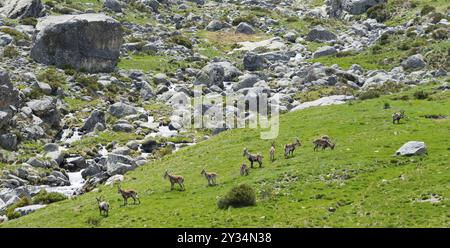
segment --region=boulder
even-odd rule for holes
[[[161,144],[154,139],[150,138],[149,138],[145,140],[144,140],[141,145],[141,148],[144,152],[149,153],[150,153],[159,148]]]
[[[41,0],[0,0],[0,6],[4,6],[0,8],[0,16],[5,16],[12,19],[22,19],[28,17],[41,17],[44,13],[44,7]]]
[[[81,131],[90,132],[94,131],[96,124],[99,123],[104,124],[102,125],[106,126],[105,115],[104,111],[98,110],[97,109],[93,111],[89,117],[85,122],[85,123],[81,129]]]
[[[124,4],[121,2],[117,0],[105,0],[104,5],[103,4],[104,8],[105,8],[115,12],[122,12],[122,8]]]
[[[343,17],[344,13],[348,13],[354,15],[359,15],[364,13],[370,8],[379,4],[387,2],[387,0],[327,0],[326,3],[327,8],[327,12],[330,17],[336,18]]]
[[[338,51],[333,47],[331,46],[326,46],[319,48],[315,53],[314,51],[313,57],[316,58],[324,56],[328,56],[332,55],[337,54]]]
[[[268,67],[268,61],[262,56],[261,55],[250,52],[248,53],[246,53],[243,60],[244,68],[250,71],[255,71],[263,69]]]
[[[405,60],[401,64],[404,69],[418,70],[423,68],[427,65],[426,64],[422,55],[421,54],[417,54],[409,57]]]
[[[79,15],[72,15],[50,16],[40,19],[36,27],[37,34],[34,38],[34,44],[31,51],[31,57],[38,62],[50,65],[55,65],[59,67],[63,67],[70,66],[78,70],[82,69],[91,72],[107,72],[112,71],[117,63],[123,38],[121,24],[112,18],[102,14],[83,14]]]
[[[337,39],[337,36],[332,32],[320,26],[316,26],[308,33],[306,38],[308,41],[323,42],[327,42],[332,41]]]
[[[405,143],[395,154],[398,156],[410,156],[426,154],[427,152],[427,147],[425,143],[421,141],[412,141]]]
[[[133,131],[134,129],[133,125],[132,125],[128,123],[117,123],[115,124],[114,124],[112,128],[114,130],[112,131],[119,132],[125,132],[129,133]]]
[[[71,171],[78,171],[87,167],[87,163],[84,157],[80,156],[75,156],[77,157],[72,157],[66,158],[66,160],[67,168]]]
[[[83,179],[88,179],[86,178],[91,177],[98,174],[102,172],[101,168],[100,167],[97,163],[89,163],[89,166],[81,172]]]
[[[60,128],[60,114],[56,107],[56,101],[58,100],[51,98],[53,97],[46,96],[45,97],[27,102],[27,106],[32,110],[34,114],[43,120],[46,125],[53,128]]]
[[[291,112],[292,112],[312,107],[319,106],[325,106],[330,105],[343,104],[347,101],[354,99],[354,97],[353,96],[339,95],[333,95],[335,96],[330,96],[321,98],[314,101],[301,103],[291,110]]]
[[[218,31],[224,28],[225,27],[224,23],[221,23],[223,22],[216,20],[211,21],[206,27],[206,30],[209,31]]]
[[[122,174],[125,174],[126,172],[134,169],[137,167],[135,161],[129,156],[111,153],[110,155],[109,153],[106,161],[106,165],[107,171],[110,175]]]
[[[20,214],[20,216],[24,216],[34,212],[47,206],[45,205],[35,204],[37,205],[31,205],[23,207],[21,207],[14,209],[14,212]]]
[[[223,84],[225,75],[225,71],[223,67],[222,66],[215,63],[210,63],[201,69],[198,73],[195,80],[194,84],[199,85],[205,85],[209,87],[210,86],[216,85],[223,88]]]
[[[122,102],[119,102],[114,104],[109,107],[108,112],[114,116],[120,118],[131,115],[137,114],[138,112],[136,108],[135,107]]]
[[[253,27],[249,24],[245,22],[241,22],[236,28],[236,33],[249,34],[255,34],[255,31]]]
[[[9,73],[0,68],[0,124],[0,128],[7,125],[10,119],[14,113],[13,109],[17,108],[20,102],[19,91],[15,89],[10,81]]]
[[[124,180],[124,176],[122,175],[115,175],[111,177],[106,180],[105,184],[106,186],[110,185],[114,185],[115,183],[119,183],[123,181]]]
[[[7,150],[14,151],[17,149],[18,141],[17,135],[12,133],[5,133],[7,134],[0,135],[0,147],[1,147]]]

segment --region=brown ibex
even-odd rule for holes
[[[101,196],[100,198],[96,198],[98,204],[99,212],[100,210],[100,215],[103,215],[108,216],[109,214],[109,209],[110,207],[108,202],[101,199]]]
[[[185,190],[184,183],[184,178],[182,176],[172,175],[168,173],[168,170],[166,170],[164,176],[165,179],[168,178],[171,184],[171,192],[174,188],[174,185],[177,184],[179,184],[182,190]]]
[[[271,147],[269,151],[271,163],[272,162],[275,160],[275,151],[276,153],[275,146],[275,142],[272,142],[272,143]]]
[[[394,125],[397,121],[397,124],[400,124],[400,120],[404,118],[405,118],[405,113],[403,110],[399,112],[395,112],[392,116],[393,123]]]
[[[118,187],[118,193],[123,197],[124,201],[123,207],[124,206],[128,204],[128,198],[132,198],[133,200],[133,204],[137,204],[136,203],[137,200],[139,205],[140,204],[140,200],[137,192],[136,191],[131,189],[123,190],[119,184]]]
[[[245,175],[246,176],[250,175],[249,174],[249,170],[248,166],[244,163],[243,162],[240,168],[240,175],[243,176]]]
[[[201,175],[205,176],[205,178],[206,178],[208,182],[208,186],[212,186],[216,185],[216,179],[218,175],[216,174],[218,173],[211,172],[207,172],[205,168],[203,168],[202,172],[201,170]]]
[[[284,148],[285,152],[285,158],[287,158],[290,156],[288,155],[293,155],[293,153],[297,147],[301,146],[300,140],[297,137],[295,142],[290,144],[286,144]]]
[[[314,147],[314,151],[318,150],[319,147],[321,147],[323,151],[324,150],[329,147],[332,150],[334,150],[335,146],[335,144],[331,142],[329,138],[327,136],[323,136],[322,138],[317,139],[313,141]]]
[[[263,156],[260,154],[253,155],[248,152],[247,148],[244,148],[243,156],[246,156],[247,158],[250,162],[250,167],[253,168],[253,163],[258,161],[259,167],[262,167],[262,162]]]

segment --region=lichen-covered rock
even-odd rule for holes
[[[0,8],[0,16],[3,15],[9,18],[14,19],[22,19],[28,17],[39,17],[43,15],[45,9],[41,1],[42,0],[0,0],[0,6],[4,6]]]
[[[83,14],[79,15],[72,15],[50,16],[40,19],[36,27],[38,32],[34,39],[34,44],[31,53],[31,57],[38,62],[50,65],[55,65],[61,67],[65,67],[69,66],[79,70],[83,69],[89,72],[103,72],[112,71],[117,63],[120,52],[119,50],[123,40],[121,24],[112,18],[102,14]]]

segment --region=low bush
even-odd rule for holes
[[[60,201],[66,200],[67,198],[68,197],[63,194],[55,192],[48,192],[44,189],[42,189],[32,200],[34,205],[35,204],[48,204]]]
[[[369,18],[377,20],[379,22],[383,22],[387,21],[390,17],[390,13],[388,9],[386,4],[380,4],[372,7],[367,11],[367,15]]]
[[[193,45],[191,41],[188,38],[181,35],[176,35],[172,37],[171,36],[171,41],[174,43],[179,45],[184,46],[187,48],[191,49]]]
[[[248,185],[244,184],[241,184],[241,185],[233,187],[226,195],[218,200],[217,205],[218,203],[218,208],[222,209],[226,209],[230,207],[237,207],[235,208],[241,207],[252,206],[256,205],[256,195],[254,189]]]

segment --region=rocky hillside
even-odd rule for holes
[[[321,105],[342,104],[348,101],[373,99],[420,85],[431,84],[440,90],[448,89],[450,62],[450,4],[445,0],[326,0],[241,0],[4,0],[0,0],[0,171],[0,222],[21,217],[37,210],[59,204],[55,202],[101,189],[102,185],[131,180],[128,173],[152,173],[154,163],[175,156],[177,162],[198,159],[205,146],[222,148],[226,144],[213,137],[235,127],[222,120],[214,120],[215,128],[192,128],[186,114],[213,112],[224,107],[214,99],[224,97],[243,96],[247,101],[262,93],[267,93],[271,108],[286,113]],[[198,109],[175,100],[181,94],[203,100]],[[293,133],[294,126],[287,125],[280,132],[282,143],[302,134]],[[241,111],[234,105],[225,107],[225,116],[239,116]],[[428,99],[432,94],[426,91],[416,93],[413,98]],[[253,118],[250,110],[244,110],[245,119]],[[149,194],[154,191],[150,187],[139,186]],[[335,131],[332,127],[322,130],[329,135]],[[244,147],[249,140],[243,139],[237,144]],[[355,110],[356,119],[366,115]],[[174,226],[171,222],[162,222],[160,226]],[[224,188],[230,186],[232,181],[222,183]],[[400,106],[409,107],[407,98]],[[426,130],[433,136],[431,123]],[[448,124],[445,111],[442,123]],[[414,140],[413,128],[408,136]],[[430,105],[428,110],[442,106]],[[67,199],[63,204],[72,204]]]

